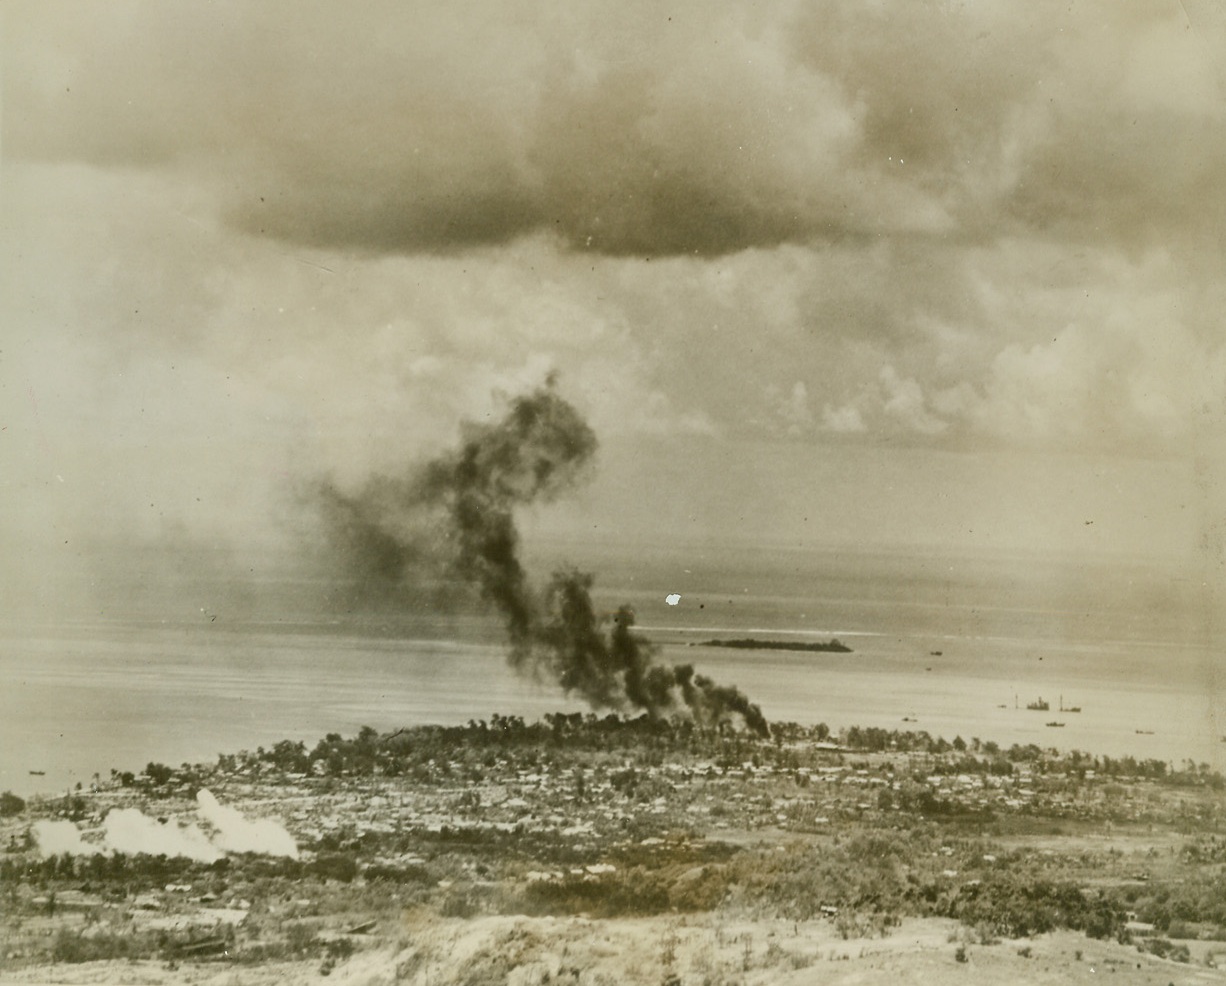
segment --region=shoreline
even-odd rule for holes
[[[371,641],[361,637],[251,638],[237,651],[231,638],[211,633],[149,637],[137,632],[69,645],[59,639],[2,655],[16,685],[0,705],[0,789],[52,795],[114,768],[135,769],[154,759],[194,762],[233,747],[275,743],[286,737],[311,741],[321,732],[354,730],[365,721],[380,729],[433,722],[457,724],[500,710],[531,717],[583,709],[582,704],[513,674],[500,646]],[[1158,757],[1177,764],[1187,757],[1226,769],[1226,745],[1211,731],[1225,713],[1215,693],[1189,690],[1199,665],[1176,668],[1167,686],[1103,680],[1085,670],[1089,657],[1024,649],[989,653],[917,637],[868,645],[855,638],[853,660],[816,660],[801,651],[690,647],[669,638],[658,641],[662,663],[694,663],[697,672],[741,687],[771,719],[892,728],[908,717],[935,734],[994,737],[1000,742],[1034,742],[1121,756]],[[1047,729],[1028,712],[1013,710],[1014,698],[1061,694],[1084,710],[1063,729]],[[60,709],[55,718],[30,713],[37,708]]]
[[[1058,756],[1094,756],[1095,750],[1070,744],[1065,733],[1054,733],[1041,711],[998,703],[992,711],[1000,711],[1031,727],[1024,736],[1008,729],[1015,737],[1009,746],[1035,746]],[[135,773],[141,764],[129,761],[122,769],[112,765],[104,771],[69,770],[63,787],[33,788],[19,781],[48,776],[48,770],[26,769],[5,780],[0,773],[0,790],[12,790],[24,798],[35,800],[55,800],[88,786],[94,777],[101,779],[130,768]],[[1136,728],[1123,735],[1129,745],[1121,752],[1097,755],[1117,760],[1163,761],[1171,768],[1191,762],[1221,773],[1219,757],[1212,765],[1186,757],[1181,759],[1149,753],[1143,747],[1160,732],[1155,730]],[[932,733],[924,727],[927,720],[908,714],[899,716],[875,716],[858,725],[835,724],[830,727],[833,733],[867,730],[931,736],[934,740],[952,743],[952,739]],[[569,710],[552,699],[552,693],[542,693],[539,705],[554,710],[543,712],[536,721],[543,721],[553,716],[604,715],[580,710],[580,706],[572,702]],[[472,721],[482,721],[486,717],[457,714],[448,721],[415,721],[399,729],[451,729]],[[303,728],[290,736],[266,731],[265,746],[285,741],[314,742],[320,733]],[[825,724],[811,720],[802,722],[787,721],[782,724],[790,728],[811,729]],[[151,746],[138,758],[150,762],[161,762],[157,752]],[[1079,708],[1076,719],[1067,719],[1064,724],[1079,725],[1088,718]],[[1226,735],[1212,752],[1226,754]],[[776,648],[768,647],[766,651],[779,650],[785,654],[797,650],[791,647]],[[182,764],[206,762],[190,755]],[[168,763],[180,758],[171,756],[165,758]],[[1061,710],[1049,710],[1047,714],[1059,714]],[[962,730],[969,738],[972,730]],[[742,648],[726,647],[731,652]]]
[[[143,961],[167,984],[220,975],[235,983],[320,982],[342,969],[352,982],[465,982],[481,975],[543,983],[574,967],[582,984],[599,970],[620,981],[676,978],[685,986],[710,979],[798,983],[820,966],[829,981],[867,981],[923,969],[941,980],[969,961],[990,982],[1040,982],[1038,957],[1069,975],[1114,962],[1122,984],[1149,982],[1156,971],[1226,958],[1226,908],[1194,903],[1226,859],[1226,781],[1200,769],[1170,772],[1160,761],[1132,761],[862,727],[839,731],[775,722],[772,739],[675,720],[556,713],[536,722],[505,715],[467,724],[328,735],[313,745],[289,740],[178,769],[151,764],[148,772],[28,806],[0,823],[8,849],[0,863],[11,906],[4,920],[0,982],[119,982]],[[282,825],[296,849],[224,849],[220,830],[199,807],[213,803],[252,826]],[[144,831],[179,838],[185,854],[144,855],[107,846],[115,814]],[[51,821],[59,838],[74,831],[73,855],[48,854],[27,835]],[[593,937],[625,946],[593,951],[579,944]],[[1199,919],[1170,919],[1169,900]]]

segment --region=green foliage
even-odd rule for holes
[[[356,857],[350,853],[325,853],[320,855],[309,865],[308,869],[311,874],[321,878],[334,880],[344,883],[349,883],[356,878],[359,872],[359,865]]]
[[[130,933],[101,933],[85,936],[77,930],[65,927],[55,934],[51,948],[52,961],[66,963],[81,963],[94,961],[135,958],[151,954],[156,944],[150,936]]]
[[[26,804],[24,800],[10,791],[4,791],[0,796],[0,817],[11,817],[19,814],[25,810]]]
[[[985,881],[964,885],[944,901],[940,911],[972,927],[982,925],[1001,936],[1016,938],[1045,933],[1062,928],[1082,930],[1093,937],[1106,938],[1116,935],[1123,929],[1123,912],[1106,900],[1091,900],[1073,884],[1005,875],[998,875]]]
[[[667,877],[660,872],[638,867],[630,871],[603,875],[597,878],[569,874],[561,880],[539,880],[528,884],[522,895],[522,905],[525,913],[558,915],[584,913],[594,917],[604,918],[652,915],[669,912],[671,904]]]
[[[152,782],[155,786],[162,786],[169,782],[174,774],[173,769],[166,765],[161,763],[149,762],[145,768],[144,773]]]
[[[801,843],[786,848],[784,852],[762,852],[742,855],[729,865],[729,882],[738,885],[737,897],[762,911],[792,920],[806,920],[822,916],[824,906],[866,915],[894,916],[903,910],[913,889],[906,876],[907,860],[927,847],[927,840],[913,833],[909,839],[899,833],[870,831],[858,833],[833,851]]]
[[[1133,906],[1141,921],[1152,923],[1158,930],[1171,934],[1172,924],[1198,922],[1226,926],[1226,871],[1198,870],[1174,884],[1158,883],[1148,885],[1135,899]]]
[[[1163,958],[1185,963],[1190,962],[1191,958],[1190,950],[1186,944],[1175,945],[1166,938],[1148,938],[1138,946],[1138,950]]]
[[[426,885],[435,882],[429,871],[426,867],[418,865],[410,865],[394,866],[379,864],[371,864],[364,869],[363,876],[369,882],[385,882],[397,884],[419,884]]]
[[[311,768],[311,759],[308,755],[304,743],[300,741],[281,740],[265,753],[265,759],[272,763],[283,771],[291,773],[305,773]]]

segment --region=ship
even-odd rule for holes
[[[1035,701],[1027,704],[1026,709],[1033,711],[1048,711],[1050,707],[1048,702],[1044,700],[1040,697]]]
[[[1046,723],[1046,727],[1059,728],[1063,728],[1066,724],[1062,722],[1055,721],[1051,721]]]
[[[1065,707],[1063,703],[1063,699],[1061,694],[1059,709],[1061,712],[1074,713],[1081,713],[1081,707],[1077,706]]]

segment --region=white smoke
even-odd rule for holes
[[[235,809],[221,805],[209,790],[201,789],[197,795],[200,814],[217,829],[213,842],[222,849],[231,852],[247,852],[294,858],[298,858],[298,849],[292,836],[278,823],[270,819],[249,820]]]
[[[42,855],[48,856],[66,853],[73,856],[84,855],[93,855],[102,851],[99,847],[84,841],[80,831],[72,821],[52,820],[41,820],[33,823],[33,834]]]
[[[113,809],[106,817],[104,823],[106,845],[111,850],[132,854],[166,855],[172,857],[184,857],[202,862],[212,862],[224,855],[194,823],[182,825],[173,819],[163,823],[145,815],[135,808]]]
[[[146,815],[136,808],[115,808],[108,813],[103,824],[103,841],[101,846],[86,842],[73,822],[44,820],[33,823],[33,833],[41,854],[47,856],[64,853],[79,856],[109,852],[183,857],[201,862],[214,862],[229,852],[258,854],[298,858],[298,848],[293,838],[284,827],[270,819],[249,820],[235,809],[221,805],[209,791],[201,790],[197,796],[200,815],[213,831],[211,838],[196,822],[185,823],[173,818],[163,822]]]

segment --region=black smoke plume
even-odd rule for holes
[[[518,670],[543,676],[585,699],[593,708],[642,709],[653,715],[685,707],[699,721],[711,725],[737,714],[759,735],[769,736],[769,727],[759,708],[734,687],[718,685],[689,666],[654,664],[655,648],[633,631],[634,613],[623,605],[608,628],[594,609],[590,593],[593,576],[572,569],[556,572],[541,596],[533,589],[519,559],[514,508],[536,502],[548,502],[569,489],[589,466],[597,447],[596,436],[575,409],[556,393],[551,379],[545,386],[511,401],[505,417],[496,423],[464,426],[460,447],[399,478],[376,477],[354,495],[325,483],[319,490],[320,510],[334,545],[340,547],[351,570],[360,568],[360,584],[390,588],[443,559],[451,572],[475,587],[481,598],[503,617],[510,649],[509,661]]]

